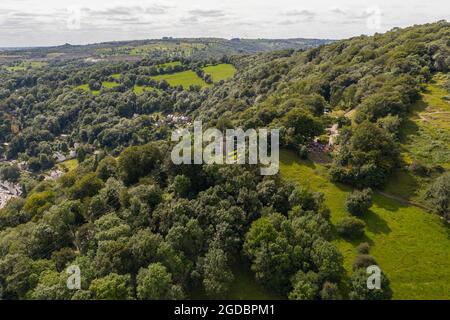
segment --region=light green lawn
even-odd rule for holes
[[[111,77],[117,80],[120,80],[121,74],[119,73],[115,74],[112,74]]]
[[[355,248],[360,242],[365,241],[369,242],[371,246],[370,252],[376,259],[382,269],[389,276],[395,299],[450,299],[450,230],[439,217],[416,207],[402,205],[395,201],[377,194],[374,197],[374,204],[370,211],[363,219],[366,223],[366,237],[358,241],[349,241],[342,239],[336,239],[335,243],[344,256],[344,265],[347,272],[351,273],[351,266],[356,256]],[[319,164],[301,160],[292,153],[287,151],[282,151],[280,169],[283,177],[324,193],[326,197],[326,204],[332,210],[331,221],[334,224],[348,214],[344,208],[345,199],[351,190],[347,187],[330,183],[326,168]]]
[[[151,91],[158,91],[158,89],[151,87],[147,86],[143,86],[135,85],[133,90],[136,95],[140,95],[144,93],[144,92]]]
[[[232,77],[233,77],[237,70],[236,69],[233,65],[229,64],[218,64],[220,65],[210,66],[204,67],[203,70],[206,74],[210,74],[212,78],[213,82],[218,82],[222,80],[226,80]]]
[[[184,89],[188,89],[192,85],[200,86],[201,87],[208,86],[203,79],[199,78],[195,72],[190,70],[186,71],[170,74],[161,75],[150,77],[156,81],[166,80],[169,84],[169,85],[173,87],[177,87],[181,85]]]

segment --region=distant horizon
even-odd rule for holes
[[[48,48],[57,47],[61,47],[66,45],[75,46],[85,46],[105,44],[114,43],[126,42],[130,42],[155,41],[176,40],[187,39],[218,39],[230,41],[234,39],[245,40],[269,40],[274,41],[281,40],[310,40],[333,41],[338,41],[343,40],[346,38],[338,39],[317,38],[311,37],[301,37],[279,38],[249,38],[235,37],[231,38],[209,37],[176,37],[166,36],[168,37],[155,38],[130,39],[126,40],[108,40],[100,42],[86,43],[82,44],[74,43],[65,43],[53,45],[46,45],[24,46],[0,46],[0,50],[3,49],[9,50],[18,49]],[[165,40],[164,38],[169,38]]]
[[[403,27],[442,20],[450,20],[450,3],[446,0],[433,0],[427,2],[412,0],[407,3],[399,0],[374,0],[369,3],[363,3],[357,0],[343,0],[337,3],[333,0],[318,0],[311,2],[292,0],[281,0],[274,2],[251,0],[244,1],[232,0],[193,0],[188,3],[180,0],[128,0],[126,4],[119,0],[79,0],[75,3],[68,0],[42,0],[38,2],[31,0],[2,0],[0,7],[0,48],[13,48],[50,47],[70,43],[76,45],[84,45],[109,42],[156,39],[169,35],[175,38],[206,38],[285,39],[297,38],[314,39],[344,39],[361,35],[371,35],[385,32],[395,27]]]

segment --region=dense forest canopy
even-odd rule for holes
[[[190,126],[193,119],[203,120],[208,127],[281,128],[281,146],[304,158],[314,143],[328,142],[327,130],[337,124],[339,135],[334,145],[329,172],[332,180],[362,189],[347,198],[346,207],[355,217],[364,214],[372,204],[372,190],[382,186],[395,169],[404,165],[400,150],[401,127],[425,86],[436,75],[445,75],[448,95],[450,88],[450,23],[441,22],[394,30],[370,37],[362,36],[305,49],[288,49],[265,52],[227,52],[223,55],[202,50],[202,56],[148,53],[144,59],[88,61],[78,58],[54,61],[42,66],[21,68],[19,63],[9,63],[0,72],[0,137],[2,161],[0,179],[20,186],[22,197],[14,197],[0,212],[0,297],[6,299],[142,299],[227,298],[234,280],[236,266],[248,265],[257,282],[279,297],[294,299],[389,299],[392,295],[387,274],[382,275],[383,290],[372,292],[365,287],[365,267],[376,264],[366,244],[361,247],[350,279],[344,276],[342,255],[332,241],[337,233],[348,238],[360,237],[365,225],[356,217],[345,218],[336,228],[329,221],[330,213],[322,194],[285,181],[280,176],[262,177],[255,165],[174,165],[170,160],[170,133],[177,128]],[[427,194],[439,214],[448,217],[449,181],[445,165],[425,168],[437,175]],[[68,265],[79,265],[82,275],[82,290],[72,291],[66,287]],[[236,68],[234,76],[216,81],[207,70],[212,65],[222,72]],[[79,163],[73,167],[61,166],[73,158]],[[190,85],[186,79],[194,76],[198,84]],[[53,179],[50,172],[63,171]],[[183,79],[173,79],[182,73]]]

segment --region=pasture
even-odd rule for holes
[[[334,242],[344,256],[344,264],[347,274],[351,274],[351,267],[356,255],[356,246],[361,242],[367,242],[371,245],[370,254],[374,256],[381,268],[389,277],[395,299],[450,299],[450,250],[450,229],[438,216],[413,206],[407,206],[377,193],[374,197],[374,204],[369,212],[362,219],[366,224],[365,236],[358,240],[347,240],[337,236]],[[314,162],[301,160],[293,153],[288,151],[281,151],[280,171],[283,178],[296,182],[313,190],[323,192],[326,198],[326,205],[331,209],[331,221],[334,226],[342,218],[350,214],[344,209],[344,202],[351,189],[342,185],[331,183],[325,167]]]
[[[191,85],[203,87],[208,86],[204,80],[198,77],[196,73],[190,70],[185,71],[171,74],[160,75],[151,77],[151,78],[156,81],[166,80],[169,84],[169,85],[173,87],[177,87],[181,85],[184,89],[188,89]]]
[[[158,89],[151,87],[147,86],[143,86],[135,85],[133,89],[133,91],[136,95],[140,95],[144,93],[145,92],[153,91],[157,91]]]
[[[237,70],[236,69],[232,64],[219,64],[217,65],[204,67],[203,70],[205,73],[211,75],[213,82],[218,82],[222,80],[226,80],[232,77],[233,77]]]

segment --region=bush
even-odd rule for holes
[[[353,264],[353,270],[361,269],[362,268],[366,269],[368,267],[372,265],[377,265],[377,263],[374,257],[370,255],[366,254],[361,254],[357,256]]]
[[[300,145],[298,148],[298,156],[302,159],[304,160],[307,159],[308,155],[308,148],[304,145]]]
[[[359,244],[357,248],[357,252],[360,254],[368,254],[370,249],[370,247],[369,243],[365,242],[364,242],[360,244]]]
[[[70,188],[69,193],[73,199],[82,199],[86,197],[90,197],[98,193],[103,187],[103,182],[99,179],[95,173],[89,173],[81,178]]]
[[[352,217],[346,217],[339,221],[336,227],[339,234],[345,237],[353,238],[357,238],[362,237],[364,233],[365,223],[359,219]]]
[[[387,300],[392,298],[392,292],[389,281],[386,276],[383,272],[381,274],[380,289],[369,289],[367,285],[368,275],[365,269],[358,269],[353,273],[351,277],[349,298],[352,300]]]
[[[408,169],[412,172],[417,175],[423,175],[421,176],[429,175],[430,171],[426,166],[417,161],[413,161],[409,166]]]
[[[342,298],[341,296],[337,285],[333,283],[327,282],[325,282],[320,292],[320,296],[322,300],[339,300]]]
[[[362,215],[368,211],[372,204],[372,191],[370,188],[362,191],[356,191],[350,194],[347,198],[345,205],[346,209],[353,215],[358,216]]]
[[[20,170],[17,166],[13,165],[9,166],[5,166],[0,168],[0,178],[1,180],[5,180],[11,182],[17,182],[20,177]]]
[[[447,173],[436,179],[434,183],[430,187],[427,191],[426,195],[427,199],[437,213],[443,216],[444,218],[449,219],[450,217],[449,207],[450,199],[450,173]]]

